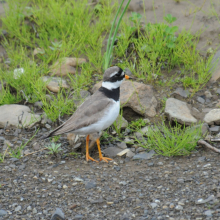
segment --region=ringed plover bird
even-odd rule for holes
[[[129,79],[129,76],[125,74],[123,70],[120,67],[114,66],[107,69],[104,74],[103,79],[102,86],[91,96],[86,99],[77,109],[74,113],[68,120],[46,136],[41,138],[43,139],[62,134],[71,132],[77,134],[83,135],[87,135],[86,140],[86,161],[90,160],[98,162],[92,158],[89,154],[89,134],[99,132],[109,127],[115,121],[119,114],[120,108],[120,86],[125,79]],[[99,138],[96,140],[99,153],[99,159],[107,162],[112,159],[103,156],[101,152]]]

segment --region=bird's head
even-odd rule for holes
[[[120,67],[114,66],[109,68],[105,71],[103,78],[102,87],[104,87],[110,90],[119,88],[121,84],[124,80],[125,79],[129,79],[129,76],[125,74],[123,70]]]

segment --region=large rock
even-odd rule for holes
[[[211,125],[211,124],[215,124],[214,123],[219,125],[220,123],[220,109],[214,109],[210,111],[205,115],[204,119],[204,123],[205,122]]]
[[[209,80],[212,82],[214,82],[219,79],[220,75],[220,50],[218,50],[216,54],[214,56],[211,63],[211,69],[209,70],[212,75],[211,79]]]
[[[120,98],[121,106],[124,107],[129,107],[133,109],[136,112],[146,117],[154,117],[156,114],[157,99],[155,98],[151,86],[136,82],[128,81],[124,81],[121,86],[120,89]],[[101,87],[102,82],[98,82],[93,88],[92,90],[93,94],[97,89]]]
[[[28,128],[32,127],[32,126],[41,121],[41,117],[39,115],[33,114],[31,112],[30,108],[27,106],[20,105],[14,104],[10,104],[12,105],[6,105],[0,106],[0,128],[4,128],[7,122],[8,122],[8,126],[19,127],[21,127],[21,123],[20,125],[19,121],[20,120],[23,126],[23,127]],[[22,116],[23,114],[23,118]]]
[[[57,93],[60,89],[60,87],[65,88],[69,88],[69,86],[67,84],[66,80],[63,79],[59,77],[53,77],[43,76],[42,78],[41,76],[41,80],[44,82],[47,82],[46,86],[50,91],[55,92]]]
[[[76,66],[86,62],[87,61],[83,58],[78,58],[66,57],[64,58],[59,60],[49,68],[51,68],[51,75],[61,76],[65,76],[69,73],[71,74],[75,74],[76,72],[75,66],[76,68]]]
[[[190,125],[192,123],[196,123],[197,121],[197,119],[193,117],[189,108],[187,105],[187,103],[181,101],[174,98],[170,98],[166,100],[165,112],[168,116],[170,120],[173,120],[178,122],[182,124]]]

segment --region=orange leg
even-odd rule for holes
[[[93,159],[93,158],[89,156],[89,135],[87,135],[86,140],[86,159],[87,161],[91,160],[97,162],[99,161]]]
[[[108,163],[108,160],[113,160],[111,158],[103,157],[102,152],[101,154],[100,144],[99,137],[96,141],[97,143],[99,154],[100,162],[102,160]]]

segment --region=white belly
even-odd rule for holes
[[[112,125],[114,121],[115,121],[119,114],[120,108],[120,100],[116,102],[114,100],[113,103],[106,111],[102,118],[101,118],[95,123],[88,126],[74,131],[74,133],[79,134],[85,134],[85,135],[94,133],[99,132],[107,128],[111,125]]]

